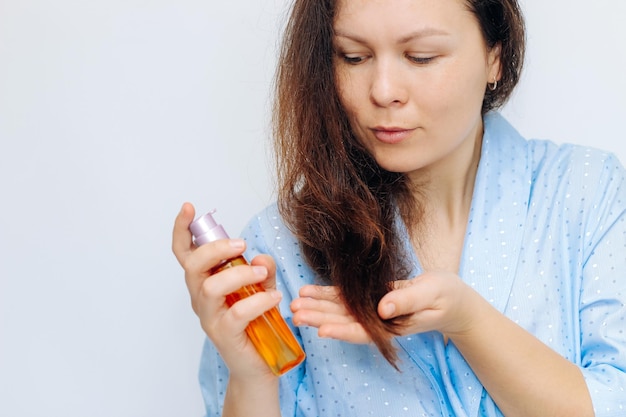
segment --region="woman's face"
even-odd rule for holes
[[[478,22],[463,0],[339,0],[334,24],[335,70],[340,99],[348,115],[353,131],[384,169],[395,172],[418,173],[425,168],[430,172],[458,170],[464,156],[472,158],[475,143],[482,137],[482,123],[481,108],[486,86],[499,77],[499,46],[488,51]]]

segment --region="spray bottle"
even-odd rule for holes
[[[274,307],[249,323],[246,329],[246,333],[260,355],[268,365],[274,374],[281,375],[293,368],[304,360],[305,354],[292,332],[276,307]],[[195,220],[190,226],[190,230],[194,238],[194,243],[198,246],[216,240],[229,238],[222,225],[216,223],[212,215],[216,211],[214,210]],[[226,296],[226,303],[231,306],[240,299],[265,290],[259,283],[245,286]],[[247,265],[248,263],[242,255],[231,259],[227,260],[212,269],[212,274],[237,265]]]

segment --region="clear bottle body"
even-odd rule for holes
[[[249,323],[245,331],[260,355],[268,365],[274,374],[281,375],[294,368],[306,358],[303,350],[276,306]],[[236,302],[253,294],[264,291],[263,287],[259,284],[245,286],[226,296],[226,303],[231,306]],[[218,272],[224,269],[239,265],[249,264],[242,255],[229,260],[215,268],[212,272]]]

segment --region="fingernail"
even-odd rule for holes
[[[267,291],[272,297],[273,298],[278,299],[282,299],[282,292],[278,290],[272,289],[271,290],[267,290]]]
[[[253,268],[252,268],[255,275],[259,277],[263,277],[267,276],[267,268],[263,266],[253,266]]]
[[[388,303],[383,306],[382,311],[384,317],[390,317],[395,312],[396,308],[394,304],[392,303]]]
[[[231,247],[239,249],[243,248],[245,244],[244,240],[240,238],[235,238],[237,239],[230,239],[229,242],[231,246]]]

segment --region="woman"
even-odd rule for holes
[[[280,188],[278,201],[250,222],[244,238],[219,241],[194,248],[187,228],[195,215],[191,204],[184,205],[174,224],[173,250],[184,269],[194,308],[210,340],[205,347],[200,377],[209,415],[396,416],[593,416],[623,415],[626,405],[626,307],[626,179],[623,167],[611,155],[580,147],[524,140],[495,110],[507,100],[519,78],[524,54],[523,20],[516,1],[452,0],[296,0],[285,36],[278,74],[274,127]],[[278,380],[258,357],[243,331],[249,321],[282,302],[282,314],[291,319],[308,359],[299,367]],[[269,290],[227,308],[224,295],[252,282],[262,282]],[[222,260],[241,254],[245,249],[253,264],[210,275],[208,271]]]

